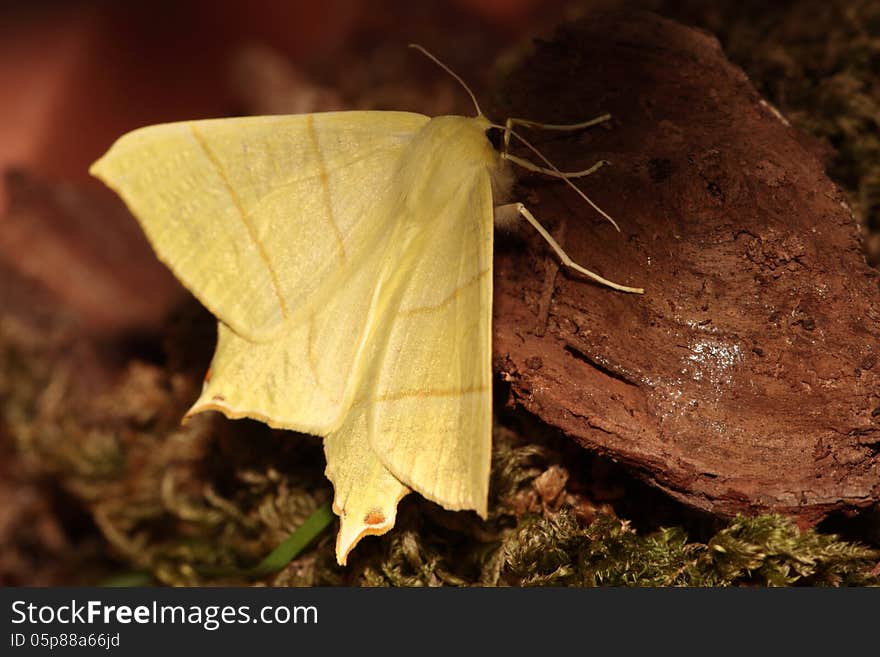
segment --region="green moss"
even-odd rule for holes
[[[686,534],[679,528],[665,528],[646,536],[639,536],[625,521],[609,516],[601,516],[588,527],[582,527],[570,512],[551,519],[535,519],[522,525],[502,546],[504,565],[501,575],[510,583],[521,585],[653,586],[808,585],[863,585],[880,583],[880,578],[869,573],[880,552],[811,530],[802,532],[787,518],[776,515],[764,515],[751,518],[738,517],[706,543],[688,542]]]

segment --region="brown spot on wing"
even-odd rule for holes
[[[221,395],[215,395],[212,397],[212,401],[224,402],[226,398]]]
[[[364,518],[364,523],[368,525],[380,525],[385,523],[385,516],[379,509],[375,509],[368,512]]]

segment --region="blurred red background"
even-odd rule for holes
[[[332,68],[331,63],[356,40],[363,49],[371,43],[420,40],[426,45],[453,52],[466,49],[463,33],[497,43],[514,41],[540,24],[551,24],[560,14],[562,3],[557,0],[458,0],[454,2],[333,0],[319,2],[258,0],[183,1],[160,0],[121,2],[105,0],[55,1],[0,2],[0,169],[21,168],[38,177],[86,182],[88,165],[102,153],[116,137],[133,128],[163,121],[226,115],[234,110],[229,97],[228,76],[231,56],[244,44],[255,43],[270,47],[307,71],[314,67]],[[6,205],[5,190],[0,188],[0,211]]]

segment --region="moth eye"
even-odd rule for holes
[[[491,127],[486,129],[485,133],[489,141],[492,145],[495,150],[501,150],[502,143],[503,137],[503,131],[499,128],[495,127]]]

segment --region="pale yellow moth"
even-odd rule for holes
[[[201,394],[187,415],[215,409],[232,418],[253,417],[275,427],[322,436],[340,527],[335,548],[340,565],[363,535],[383,534],[394,526],[398,501],[412,490],[448,509],[470,509],[486,517],[491,444],[491,336],[493,216],[522,215],[541,233],[566,265],[618,290],[642,292],[612,283],[575,264],[522,204],[493,207],[510,185],[507,161],[563,179],[585,197],[569,180],[594,170],[562,174],[534,149],[546,168],[508,153],[514,124],[557,130],[579,130],[597,121],[559,127],[512,119],[500,126],[487,120],[468,89],[478,112],[474,118],[391,111],[358,111],[191,121],[145,127],[122,136],[90,170],[123,197],[161,259],[218,320],[218,345]],[[503,135],[503,147],[497,151],[489,137]]]

